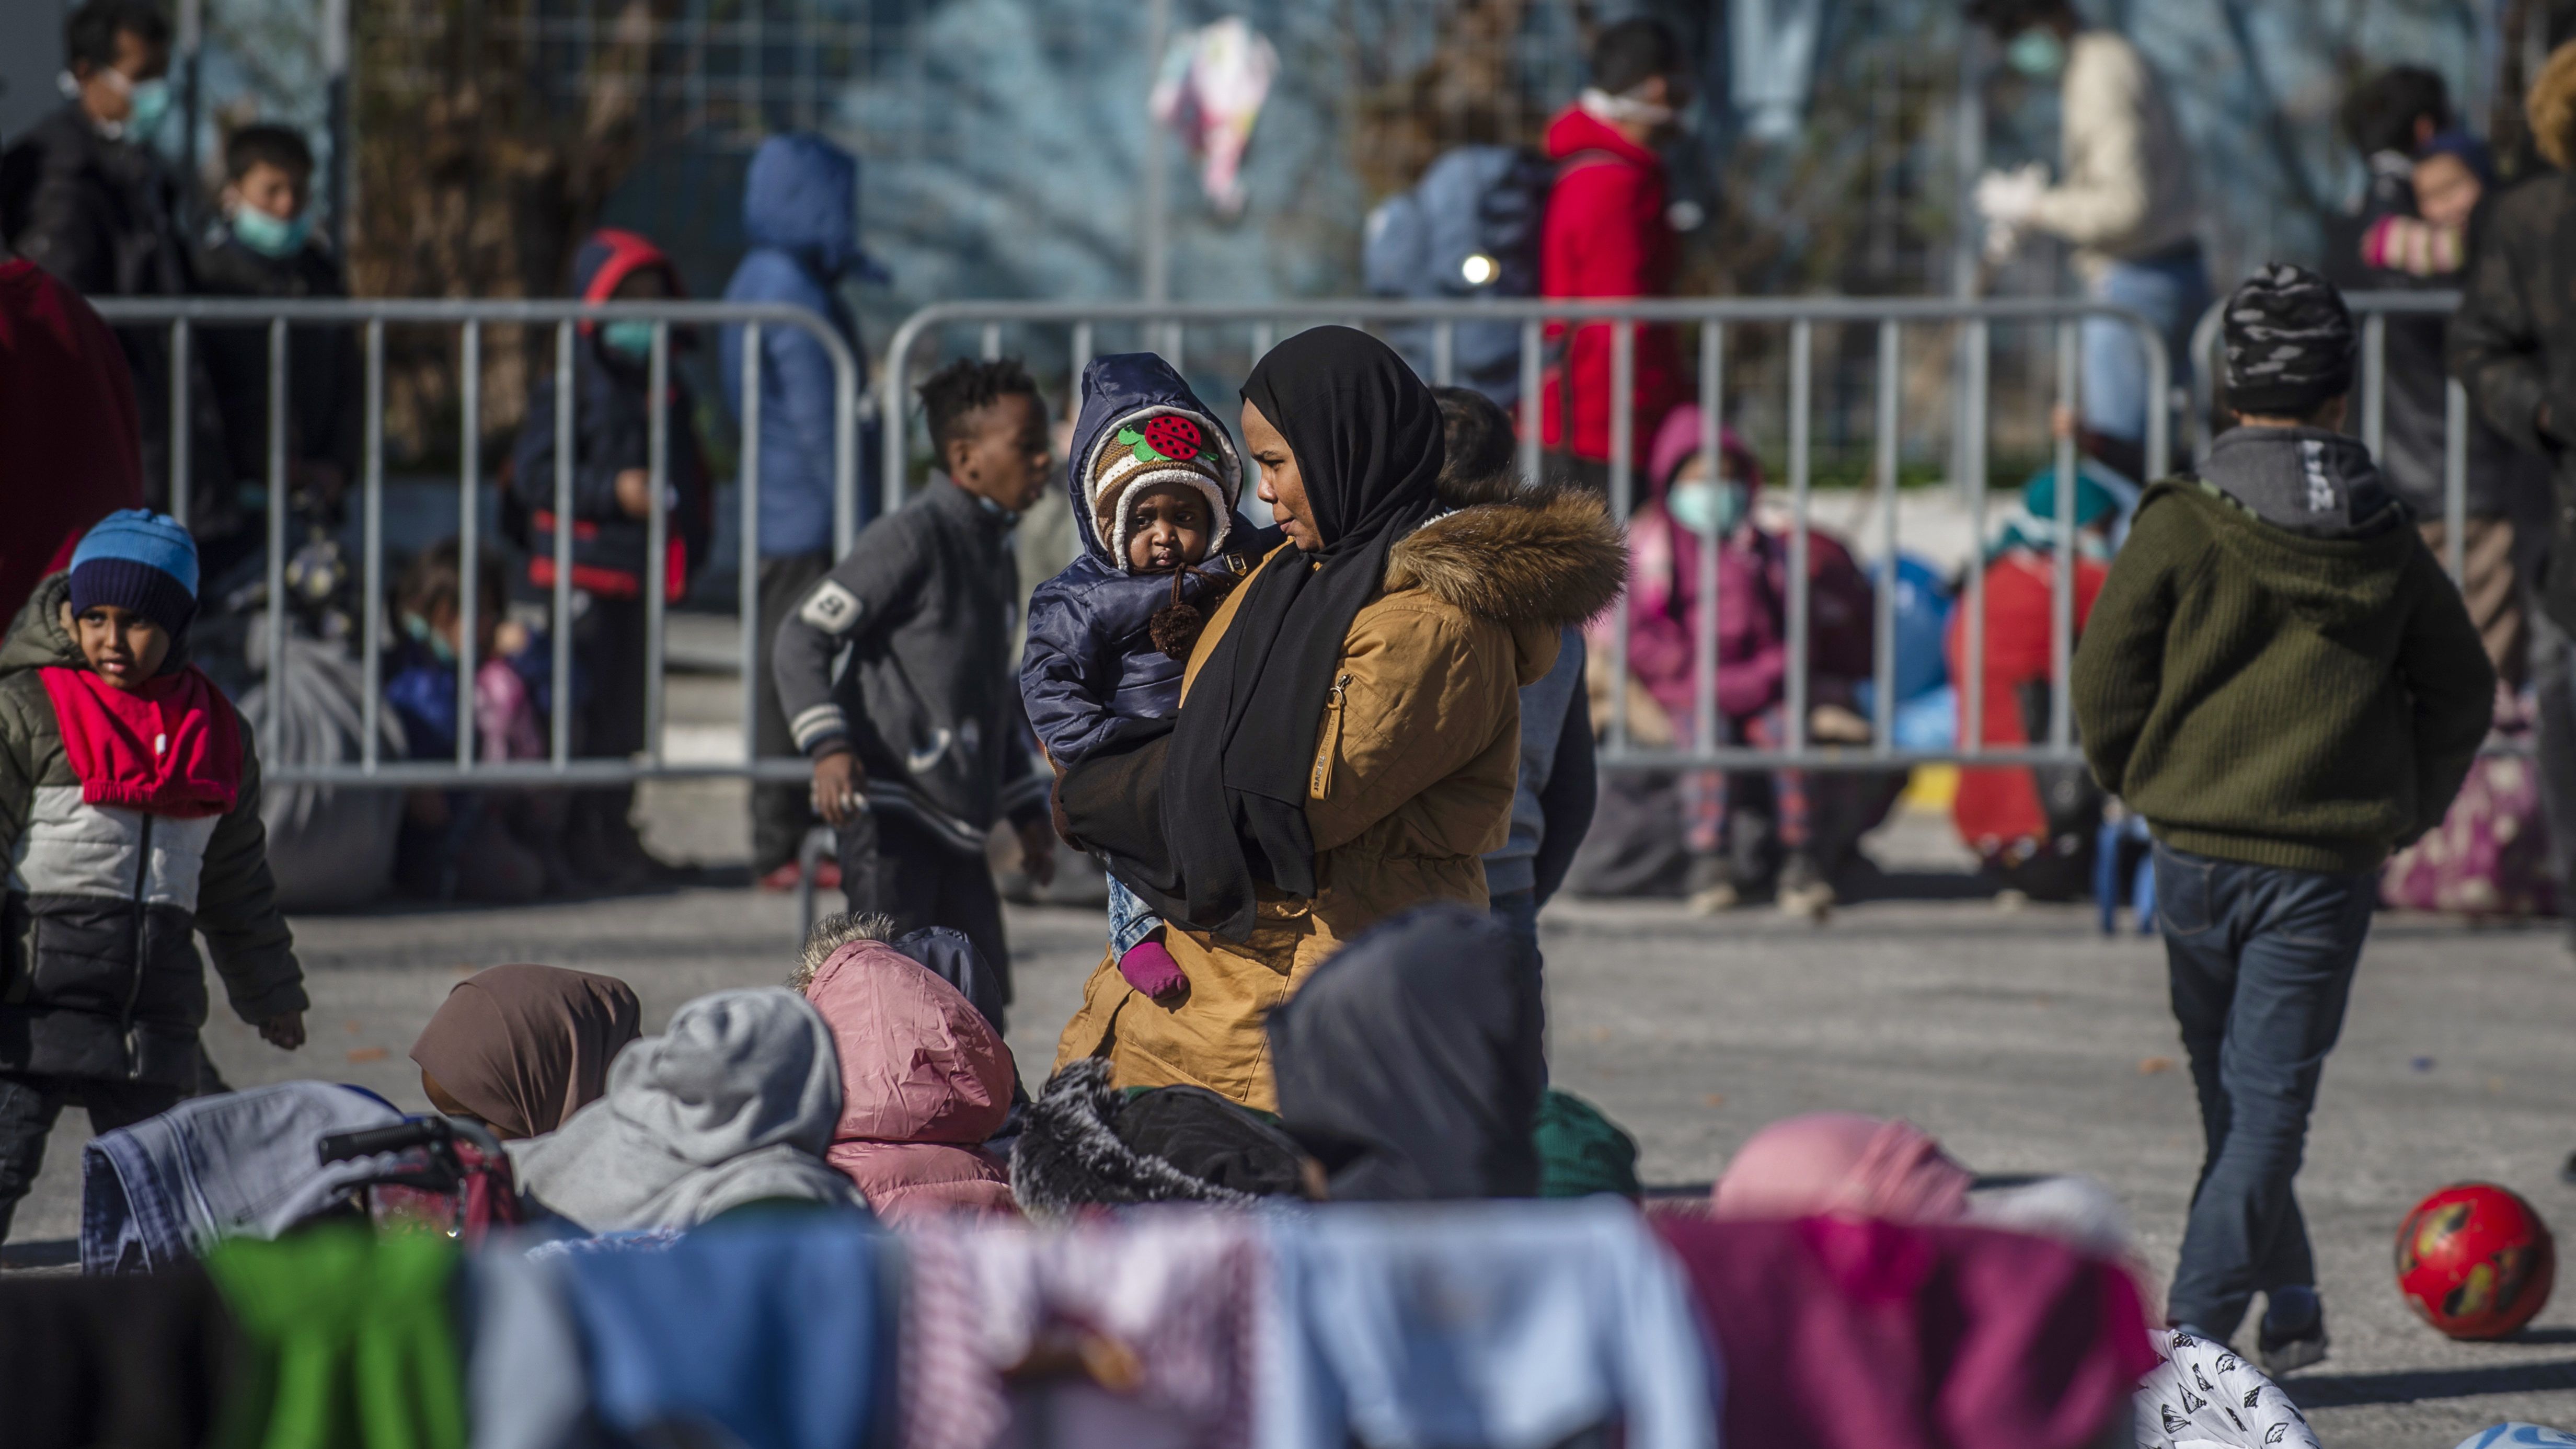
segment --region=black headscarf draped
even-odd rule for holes
[[[1437,400],[1406,363],[1385,344],[1356,329],[1329,325],[1298,333],[1263,355],[1242,393],[1284,437],[1295,459],[1322,547],[1313,553],[1280,552],[1247,583],[1233,619],[1200,668],[1168,740],[1129,750],[1115,737],[1065,776],[1059,798],[1071,836],[1106,855],[1113,871],[1162,914],[1239,941],[1251,932],[1258,883],[1304,898],[1317,893],[1312,841],[1303,812],[1317,735],[1348,631],[1357,612],[1380,592],[1391,546],[1438,509],[1435,486],[1444,458]]]
[[[1325,1164],[1334,1200],[1386,1201],[1533,1196],[1541,1174],[1533,1130],[1545,1082],[1536,964],[1519,938],[1489,913],[1450,903],[1416,908],[1367,930],[1315,970],[1294,996],[1267,1018],[1279,1112],[1285,1130]]]

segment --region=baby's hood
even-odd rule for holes
[[[861,940],[844,947],[824,963],[804,992],[828,1024],[838,1052],[843,1099],[833,1140],[978,1144],[999,1133],[1008,1114],[1016,1072],[1007,1046],[964,994],[889,944]]]
[[[1067,463],[1066,487],[1085,552],[1117,569],[1120,565],[1109,542],[1099,538],[1088,497],[1088,483],[1100,452],[1122,427],[1138,425],[1156,415],[1179,413],[1192,418],[1213,441],[1224,491],[1224,516],[1230,517],[1240,500],[1243,466],[1230,432],[1165,359],[1151,352],[1110,354],[1090,361],[1082,377],[1080,410]]]

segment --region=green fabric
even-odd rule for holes
[[[1540,1198],[1571,1198],[1607,1193],[1638,1199],[1643,1194],[1636,1168],[1638,1148],[1634,1139],[1592,1104],[1568,1092],[1550,1088],[1544,1092],[1535,1121],[1534,1136],[1541,1171]]]
[[[2097,780],[2147,819],[2155,837],[2180,850],[2238,862],[2320,872],[2368,871],[2441,820],[2489,727],[2495,676],[2458,592],[2409,525],[2359,539],[2314,539],[2266,523],[2211,486],[2184,479],[2150,487],[2089,617],[2073,661],[2070,686],[2084,748]]]
[[[443,1235],[425,1232],[374,1233],[362,1226],[334,1224],[307,1229],[275,1242],[234,1239],[215,1247],[206,1264],[261,1363],[262,1371],[224,1442],[228,1449],[464,1449],[467,1434],[462,1370],[450,1310],[450,1287],[460,1259],[455,1244]]]

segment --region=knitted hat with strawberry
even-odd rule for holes
[[[1219,550],[1227,536],[1233,508],[1239,494],[1242,471],[1232,440],[1212,417],[1184,408],[1153,405],[1120,418],[1103,433],[1086,470],[1087,496],[1096,530],[1120,572],[1132,571],[1127,555],[1135,499],[1155,485],[1174,483],[1194,488],[1205,497],[1211,514],[1209,553]]]

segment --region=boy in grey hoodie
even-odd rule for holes
[[[1015,825],[1031,877],[1051,880],[1053,836],[1047,818],[1045,777],[1033,769],[1011,659],[1018,584],[1010,531],[1046,485],[1052,458],[1047,409],[1018,360],[958,361],[921,384],[929,429],[946,473],[859,534],[849,554],[807,593],[776,633],[772,674],[798,748],[813,762],[812,806],[838,832],[843,888],[850,912],[888,915],[899,933],[937,925],[961,930],[1001,977],[1004,1001],[1010,1000],[1009,958],[999,901],[983,855],[985,835],[1000,815]],[[846,648],[850,663],[836,681],[834,659]]]

